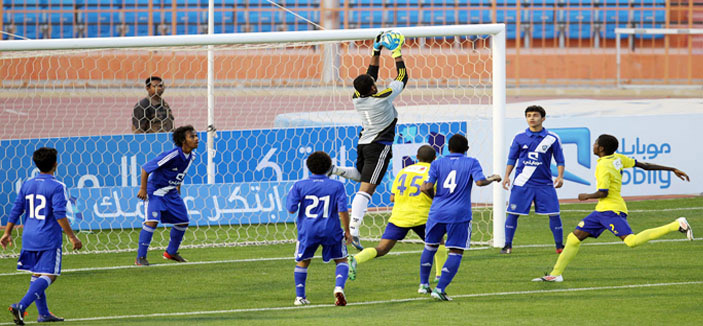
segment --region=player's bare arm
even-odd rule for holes
[[[505,174],[505,178],[502,183],[502,185],[505,190],[509,190],[510,184],[510,177],[509,177],[512,172],[514,168],[514,165],[507,165],[506,168]]]
[[[493,182],[499,182],[502,180],[499,174],[494,174],[482,180],[478,180],[474,183],[478,186],[486,186],[492,183]]]
[[[434,190],[434,185],[433,183],[425,182],[421,187],[421,192],[425,193],[428,197],[433,198],[434,198],[435,193]]]
[[[690,179],[688,175],[684,172],[676,168],[644,162],[641,162],[637,161],[635,165],[637,167],[646,170],[661,170],[670,171],[674,172],[676,176],[680,179],[684,181],[690,181]]]
[[[554,181],[554,187],[557,188],[561,188],[563,185],[563,178],[565,167],[564,165],[559,165],[558,167],[557,165],[558,174],[557,178]]]
[[[13,245],[12,238],[11,234],[15,224],[13,223],[8,222],[5,227],[5,229],[4,233],[0,239],[0,245],[1,245],[3,249],[7,249],[7,246],[11,246]]]
[[[82,248],[82,244],[81,240],[77,238],[73,231],[67,218],[60,218],[62,219],[57,219],[57,221],[62,228],[64,232],[69,238],[72,244],[72,249],[75,250],[79,250]]]
[[[593,193],[582,193],[578,195],[578,199],[581,201],[585,201],[591,199],[596,199],[603,198],[607,197],[608,193],[607,191],[597,190],[599,191],[597,191]]]
[[[143,200],[147,200],[147,186],[149,173],[147,173],[142,167],[141,176],[141,182],[140,189],[138,192],[137,196],[138,198]]]
[[[338,212],[342,226],[344,230],[345,243],[348,245],[352,243],[352,237],[350,233],[350,218],[349,213],[350,212],[347,211],[343,212]]]

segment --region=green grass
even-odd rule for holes
[[[509,325],[593,325],[623,323],[644,324],[699,325],[703,320],[703,283],[651,287],[621,288],[630,285],[703,281],[703,241],[667,241],[651,243],[632,249],[622,244],[591,245],[597,243],[620,242],[607,231],[598,239],[588,239],[564,274],[565,282],[545,284],[529,281],[550,270],[556,259],[546,217],[530,216],[521,218],[511,255],[498,255],[498,249],[472,250],[465,253],[461,269],[447,291],[456,300],[446,303],[430,301],[417,294],[419,256],[422,246],[418,244],[400,244],[393,250],[402,254],[379,258],[360,266],[357,280],[347,282],[347,298],[352,305],[342,308],[329,306],[333,301],[334,266],[315,258],[309,270],[307,294],[314,307],[290,309],[294,298],[293,274],[293,244],[223,248],[183,249],[180,253],[193,262],[226,261],[209,264],[177,264],[160,260],[158,251],[150,251],[150,259],[161,266],[104,270],[65,272],[47,291],[51,311],[70,319],[98,317],[199,312],[223,310],[231,311],[195,315],[145,317],[71,322],[80,325],[273,325],[318,325],[322,324],[389,325],[462,324]],[[703,232],[703,198],[631,202],[629,222],[635,232],[665,224],[680,216],[687,216],[697,232]],[[64,255],[63,270],[94,267],[131,266],[135,253]],[[0,304],[18,302],[28,287],[28,275],[1,275]],[[593,209],[593,204],[562,205],[565,233],[569,232],[587,212],[573,212]],[[0,273],[13,273],[16,259],[0,259]],[[662,239],[683,239],[682,233],[672,233]],[[240,261],[253,258],[280,258],[254,262]],[[31,307],[29,320],[36,319],[36,309]],[[232,311],[242,309],[267,309],[260,311]],[[577,290],[592,287],[605,287],[597,290]],[[3,321],[12,321],[6,312]],[[393,299],[410,301],[385,302]]]

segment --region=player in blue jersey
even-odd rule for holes
[[[559,204],[555,188],[559,188],[563,185],[564,159],[560,138],[554,133],[549,131],[542,126],[546,116],[545,110],[540,106],[533,105],[526,108],[525,113],[528,129],[514,137],[509,153],[503,186],[506,190],[510,190],[510,197],[508,204],[505,226],[505,244],[500,253],[509,255],[512,251],[512,244],[518,221],[518,217],[522,215],[528,215],[533,202],[534,202],[536,214],[549,216],[549,226],[553,234],[557,255],[563,250],[563,231]],[[552,156],[556,162],[558,175],[552,182],[551,165]],[[515,179],[510,189],[510,174],[515,166]]]
[[[692,228],[685,217],[680,217],[669,223],[659,227],[644,230],[639,233],[634,234],[627,220],[628,209],[625,202],[621,195],[623,169],[636,167],[645,170],[663,170],[672,172],[683,181],[690,181],[689,176],[684,172],[675,168],[671,167],[636,161],[635,159],[616,153],[619,144],[618,139],[611,135],[603,134],[598,137],[593,145],[593,153],[599,157],[596,169],[597,191],[593,193],[580,193],[578,199],[582,201],[593,199],[599,199],[594,211],[579,222],[574,231],[567,236],[566,246],[558,258],[553,270],[547,275],[531,280],[538,282],[563,282],[562,274],[566,267],[578,252],[582,241],[590,237],[598,238],[603,231],[608,230],[621,239],[627,246],[632,248],[661,237],[669,233],[678,231],[685,234],[688,240],[694,240]]]
[[[9,310],[13,316],[15,324],[23,326],[26,309],[35,301],[38,312],[38,322],[47,322],[64,321],[49,312],[45,291],[56,279],[60,275],[62,259],[62,228],[71,242],[74,250],[82,249],[82,243],[75,235],[66,216],[68,195],[65,184],[57,180],[54,176],[57,166],[57,151],[53,148],[42,147],[33,153],[33,160],[40,172],[37,176],[24,182],[18,194],[8,220],[4,233],[0,239],[0,245],[5,249],[12,244],[11,234],[21,215],[26,213],[22,238],[22,247],[17,265],[18,270],[27,271],[32,273],[30,286],[25,296],[17,303],[10,305]]]
[[[146,200],[145,207],[145,220],[139,238],[137,258],[134,264],[148,266],[147,253],[150,244],[156,227],[159,222],[172,224],[169,244],[162,256],[166,259],[181,262],[187,261],[177,253],[189,223],[187,208],[180,194],[181,185],[187,172],[195,158],[194,150],[198,147],[199,139],[195,129],[189,125],[177,128],[172,135],[176,148],[165,152],[143,165],[141,175],[141,187],[137,195],[139,199]]]
[[[434,298],[444,301],[452,300],[445,293],[446,288],[458,271],[464,250],[469,249],[472,226],[471,195],[472,184],[479,186],[485,186],[501,180],[500,175],[492,175],[486,178],[478,160],[465,155],[469,148],[467,139],[463,135],[455,134],[449,140],[449,155],[436,160],[431,163],[428,180],[421,186],[421,191],[433,199],[426,226],[425,244],[420,263],[420,284],[419,293],[430,294]],[[446,234],[445,246],[450,251],[447,259],[441,270],[441,276],[435,289],[431,290],[429,286],[429,276],[432,266],[433,259],[438,249],[442,238]]]
[[[286,201],[286,207],[291,214],[298,214],[296,222],[298,233],[295,258],[297,263],[294,272],[296,291],[295,305],[306,305],[311,303],[307,300],[305,289],[308,267],[318,247],[322,246],[322,256],[324,263],[334,259],[336,264],[334,289],[335,305],[341,306],[347,305],[344,290],[349,271],[347,246],[352,240],[349,227],[348,201],[343,184],[338,181],[329,179],[326,175],[331,166],[331,159],[327,153],[318,151],[311,154],[305,162],[311,173],[310,177],[296,182],[289,192]]]

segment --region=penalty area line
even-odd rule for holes
[[[67,322],[114,320],[140,318],[171,317],[176,316],[189,316],[221,314],[231,314],[253,312],[280,311],[303,309],[328,308],[337,306],[331,304],[322,304],[318,305],[271,307],[219,310],[206,311],[176,312],[130,315],[106,316],[66,319]],[[703,281],[690,281],[688,282],[679,282],[623,285],[561,289],[514,291],[467,294],[452,295],[451,298],[469,298],[476,297],[509,296],[558,293],[627,289],[657,287],[695,285],[703,284]],[[383,300],[369,301],[353,303],[349,303],[348,306],[358,306],[409,302],[435,300],[428,296],[410,298]],[[9,323],[2,323],[1,325],[12,325]]]

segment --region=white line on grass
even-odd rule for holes
[[[654,210],[650,209],[636,209],[628,210],[629,213],[636,213],[659,212],[682,211],[703,210],[703,207],[684,207],[680,208],[658,209]],[[593,209],[562,209],[561,212],[577,212],[590,213],[594,211]]]
[[[203,311],[158,313],[137,315],[104,316],[70,319],[65,320],[70,322],[91,321],[142,318],[206,315],[215,314],[228,314],[252,312],[273,311],[279,311],[336,307],[332,304],[317,305],[255,308]],[[703,284],[703,281],[692,281],[688,282],[655,283],[651,284],[635,284],[625,285],[560,289],[516,291],[484,293],[452,295],[452,298],[463,298],[518,295],[543,294],[555,293],[606,290],[672,286],[689,285],[696,285]],[[430,296],[423,296],[421,297],[371,301],[352,303],[347,304],[350,306],[373,305],[380,304],[433,300]],[[2,323],[1,325],[12,325],[9,323]]]
[[[95,267],[68,269],[62,270],[62,273],[85,272],[112,270],[148,268],[175,267],[215,264],[241,263],[252,262],[271,261],[288,260],[293,261],[293,257],[273,257],[269,258],[259,258],[241,259],[227,260],[205,261],[196,262],[174,263],[155,264],[147,267],[142,266],[130,265]],[[535,245],[526,245],[514,246],[514,248],[532,248],[553,247],[553,244],[537,244]],[[622,245],[622,241],[616,242],[598,242],[581,244],[586,246],[595,245]],[[421,253],[421,250],[413,251],[400,251],[387,253],[389,255],[395,255],[414,254]],[[676,242],[689,241],[686,239],[665,239],[649,241],[649,243],[664,242]],[[6,276],[27,275],[29,272],[14,272],[10,273],[0,273],[0,277]],[[468,250],[484,250],[493,249],[492,247],[475,247]],[[319,255],[313,258],[321,258]],[[703,239],[694,239],[698,241]]]

